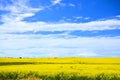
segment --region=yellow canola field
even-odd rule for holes
[[[104,64],[108,63],[113,64],[111,63],[115,64],[114,63],[118,64],[116,63],[120,64],[120,58],[80,58],[74,57],[68,58],[70,57],[66,58],[59,58],[55,57],[57,58],[0,58],[0,62],[32,62],[39,63],[37,62],[48,63],[98,63],[96,64],[101,63],[106,63]]]
[[[38,72],[39,74],[46,75],[54,75],[59,73],[63,73],[67,74],[76,73],[76,74],[82,76],[80,75],[87,76],[96,76],[96,75],[104,73],[105,74],[111,75],[113,74],[118,76],[116,77],[120,77],[120,58],[21,58],[23,59],[19,58],[0,58],[0,72],[24,72],[26,73],[31,71],[34,72]]]

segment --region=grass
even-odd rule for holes
[[[0,58],[0,80],[11,80],[9,79],[16,80],[120,80],[120,58],[21,58]]]

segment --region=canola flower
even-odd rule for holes
[[[120,58],[21,58],[0,58],[0,79],[2,80],[11,79],[15,80],[26,79],[32,78],[36,80],[38,79],[45,80],[85,80],[83,79],[88,80],[120,80]]]

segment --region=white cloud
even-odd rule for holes
[[[76,16],[75,18],[74,16],[74,21],[77,21],[88,20],[90,19],[90,17],[86,17],[80,16]]]
[[[66,4],[60,2],[63,0],[52,0],[52,3],[48,5],[44,5],[44,6],[39,5],[40,7],[35,8],[29,5],[30,4],[29,0],[10,0],[11,4],[7,3],[7,1],[2,0],[0,3],[1,3],[0,6],[0,10],[6,11],[10,12],[2,15],[1,16],[1,20],[0,21],[5,22],[3,23],[11,22],[22,21],[24,18],[34,16],[36,12],[42,11],[43,10],[47,8],[50,8],[58,4],[62,5],[60,6],[65,6]],[[5,4],[2,4],[3,3]]]
[[[0,10],[9,11],[9,13],[2,15],[2,20],[1,21],[6,23],[9,22],[14,21],[12,22],[16,21],[20,21],[25,18],[28,17],[34,16],[36,12],[37,12],[43,9],[43,7],[35,8],[33,8],[28,5],[29,1],[30,0],[9,0],[13,3],[9,4],[5,4],[7,5],[5,6],[1,4],[1,6]]]
[[[87,20],[91,18],[90,17],[86,17],[83,19]]]
[[[9,22],[5,23],[2,25],[0,25],[1,26],[0,29],[1,30],[0,33],[5,33],[14,32],[18,32],[33,31],[66,31],[64,30],[68,31],[79,30],[85,31],[100,30],[109,30],[116,29],[120,29],[120,20],[115,19],[111,19],[109,20],[97,21],[93,21],[85,23],[65,23],[67,22],[63,23],[54,23],[38,22],[32,22],[32,23],[20,21],[14,22]]]
[[[52,5],[61,4],[59,3],[63,0],[52,0]]]
[[[7,56],[19,56],[28,57],[26,56],[33,57],[31,56],[38,57],[48,57],[53,56],[51,57],[70,56],[80,56],[84,57],[107,56],[114,56],[119,54],[120,50],[120,38],[115,37],[111,37],[105,38],[106,37],[95,38],[97,37],[91,38],[87,37],[85,38],[81,37],[75,38],[67,38],[69,39],[61,38],[57,38],[57,35],[53,36],[46,36],[45,38],[45,35],[19,35],[7,34],[5,35],[0,35],[0,51],[2,55]]]
[[[74,7],[75,7],[75,4],[70,3],[69,6]]]
[[[84,17],[80,16],[78,16],[73,18],[77,19],[82,19]]]

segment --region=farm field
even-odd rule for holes
[[[0,80],[120,80],[120,58],[0,58]]]

